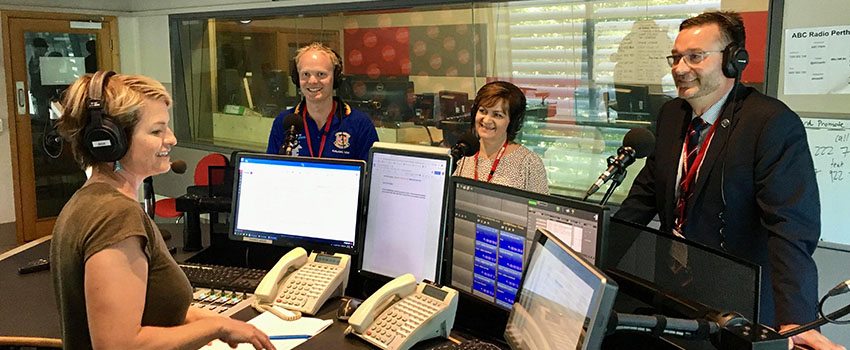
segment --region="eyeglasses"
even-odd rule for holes
[[[691,65],[695,65],[701,63],[705,58],[707,56],[714,53],[719,53],[723,51],[696,51],[684,55],[678,54],[674,54],[666,57],[668,64],[672,67],[679,63],[684,57],[685,64]]]

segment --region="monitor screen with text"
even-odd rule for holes
[[[608,209],[601,206],[560,197],[539,194],[457,177],[452,177],[452,188],[454,192],[453,215],[450,286],[509,310],[514,302],[523,271],[528,261],[530,244],[538,228],[547,229],[590,262],[595,262],[603,244],[608,218]]]
[[[607,324],[618,289],[616,283],[595,267],[591,265],[548,230],[538,229],[538,235],[529,248],[531,255],[517,299],[511,311],[504,335],[512,350],[556,349],[574,350],[599,349],[607,329]]]
[[[403,150],[373,148],[371,152],[369,177],[368,208],[362,258],[362,272],[393,278],[410,272],[419,280],[437,281],[439,277],[441,243],[445,233],[446,195],[451,164],[450,158],[445,152],[441,154]]]
[[[231,239],[251,242],[318,249],[327,251],[354,252],[359,224],[358,220],[365,163],[360,161],[321,159],[259,154],[239,153],[235,169],[235,184],[230,235]]]

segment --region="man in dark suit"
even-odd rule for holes
[[[679,98],[664,104],[659,115],[655,151],[637,177],[628,196],[615,216],[646,225],[658,213],[662,230],[751,261],[762,267],[762,287],[759,322],[769,325],[778,325],[781,331],[812,320],[816,317],[817,295],[817,268],[812,258],[820,233],[820,206],[813,164],[804,129],[799,117],[781,102],[737,83],[746,61],[744,28],[740,16],[731,12],[707,12],[683,22],[669,59]],[[841,349],[815,330],[793,337],[793,343],[809,345],[817,349]],[[669,254],[683,266],[687,267],[687,255],[672,249]]]

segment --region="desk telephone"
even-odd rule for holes
[[[382,349],[399,350],[407,350],[420,341],[440,336],[448,337],[454,323],[458,300],[457,291],[447,287],[440,287],[424,282],[417,284],[413,274],[405,274],[389,282],[364,301],[349,319],[349,327],[345,330],[346,334],[352,333]]]
[[[323,253],[312,252],[309,256],[303,248],[298,247],[285,254],[266,275],[259,284],[254,293],[255,298],[254,308],[261,312],[268,311],[285,320],[294,320],[299,318],[302,313],[314,315],[329,298],[333,296],[342,295],[347,285],[351,260],[349,255],[338,253],[332,255]],[[274,306],[292,311],[288,313],[278,309]]]

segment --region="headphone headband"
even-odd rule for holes
[[[732,78],[739,80],[742,73],[748,64],[749,60],[749,54],[744,46],[745,31],[743,23],[723,12],[715,12],[728,25],[731,42],[724,48],[723,53],[722,71],[727,78]]]

